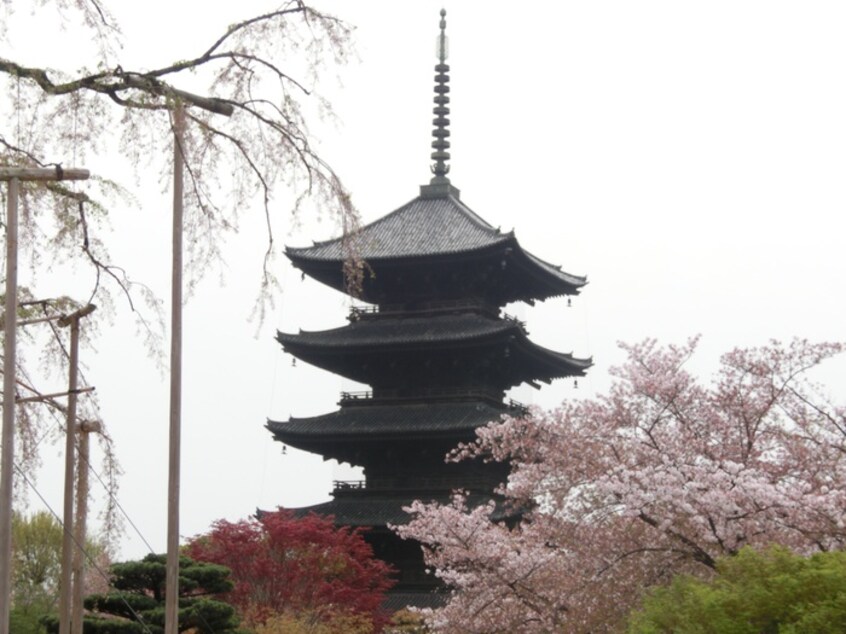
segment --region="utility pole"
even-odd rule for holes
[[[185,103],[225,116],[231,116],[234,110],[231,104],[219,99],[202,97],[178,90],[173,113],[174,152],[173,159],[173,225],[171,345],[171,357],[168,498],[167,545],[165,603],[165,634],[178,634],[178,600],[179,522],[181,443],[181,427],[182,339],[182,303],[183,237],[184,161]]]
[[[0,181],[7,181],[6,262],[5,314],[3,418],[2,425],[2,450],[0,454],[0,634],[10,634],[11,576],[11,523],[12,509],[14,445],[17,307],[18,203],[20,183],[26,181],[84,180],[89,178],[89,171],[81,169],[63,169],[58,166],[54,168],[0,168]]]
[[[85,554],[83,550],[86,538],[89,456],[89,433],[102,431],[99,421],[81,421],[78,427],[79,432],[77,474],[76,508],[74,528],[74,541],[78,547],[74,551],[72,570],[71,629],[72,634],[83,634],[83,600],[85,561]]]
[[[184,146],[183,142],[185,122],[184,104],[177,102],[173,115],[174,148],[173,163],[172,291],[171,299],[172,305],[171,334],[169,462],[167,547],[165,601],[165,634],[178,634],[178,583],[180,470],[181,419],[182,337],[183,197]]]
[[[59,634],[71,634],[72,563],[74,551],[73,516],[74,499],[73,492],[75,441],[77,422],[78,372],[79,320],[95,311],[95,305],[90,304],[60,319],[58,323],[60,327],[70,326],[69,382],[68,393],[68,403],[66,421],[66,433],[63,531],[59,612]],[[84,547],[84,534],[81,540],[76,546],[79,551]],[[80,467],[87,469],[88,465],[80,463]],[[74,633],[81,634],[81,629]]]

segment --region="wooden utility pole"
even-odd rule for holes
[[[169,466],[168,491],[168,515],[165,606],[165,634],[178,634],[178,586],[180,466],[182,350],[182,282],[183,252],[183,173],[184,169],[183,144],[185,121],[184,105],[178,101],[173,112],[174,147],[173,166],[172,293],[171,347]]]
[[[77,425],[78,375],[79,325],[81,318],[90,314],[95,310],[95,305],[88,305],[60,319],[58,323],[61,327],[70,326],[69,378],[68,395],[68,403],[66,419],[66,432],[63,531],[59,612],[59,634],[71,634],[72,563],[74,550],[73,518],[74,500],[74,462],[76,429]],[[77,544],[77,549],[81,550],[84,546],[84,535],[82,541]],[[74,633],[81,634],[81,629]],[[87,471],[87,463],[83,466]]]
[[[44,168],[0,168],[0,181],[7,181],[6,256],[5,315],[3,416],[2,433],[2,448],[0,468],[0,634],[10,634],[11,576],[11,527],[13,480],[15,405],[17,289],[18,199],[20,181],[83,180],[89,178],[89,171],[80,169]]]
[[[89,456],[89,433],[101,431],[101,424],[96,421],[84,421],[79,424],[77,473],[76,502],[76,509],[74,527],[74,540],[77,546],[74,550],[72,569],[71,630],[72,634],[83,634],[83,610],[85,562],[86,554],[83,549],[86,542]]]
[[[207,98],[180,91],[174,91],[177,98],[173,112],[174,151],[173,160],[173,225],[171,351],[170,414],[167,540],[165,607],[165,634],[178,634],[178,600],[179,524],[181,428],[182,340],[182,313],[183,241],[184,159],[185,103],[218,114],[231,116],[234,110],[231,104],[216,98]]]
[[[17,277],[17,205],[19,181],[16,177],[9,180],[7,195],[6,246],[6,277],[4,363],[4,391],[2,437],[2,464],[0,468],[0,633],[9,634],[11,593],[11,528],[14,443],[16,351]]]

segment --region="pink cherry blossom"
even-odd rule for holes
[[[606,397],[565,404],[553,411],[534,410],[527,419],[507,418],[479,430],[476,443],[458,448],[449,459],[509,460],[512,472],[500,490],[504,503],[513,505],[515,522],[495,523],[489,519],[493,506],[469,508],[459,493],[448,506],[413,504],[411,523],[396,529],[401,536],[423,542],[426,561],[453,591],[446,606],[428,613],[429,624],[438,632],[612,632],[646,589],[679,573],[709,576],[717,557],[734,554],[745,545],[783,544],[804,553],[846,546],[846,408],[829,403],[808,378],[808,371],[845,348],[840,344],[812,344],[801,340],[724,354],[717,375],[707,384],[686,372],[685,363],[696,350],[696,338],[684,345],[661,347],[653,340],[626,347],[628,362],[613,371],[616,380]]]

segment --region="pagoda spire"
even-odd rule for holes
[[[449,150],[450,144],[447,139],[450,134],[448,129],[449,123],[448,117],[449,113],[449,74],[449,67],[446,63],[448,52],[448,41],[445,33],[446,23],[445,17],[446,13],[445,9],[441,9],[440,33],[437,39],[437,51],[438,63],[435,67],[436,72],[434,93],[435,92],[433,113],[435,114],[432,147],[435,151],[430,156],[435,162],[431,168],[434,176],[431,182],[433,184],[450,182],[446,176],[450,170],[447,162],[450,158]]]
[[[435,67],[434,108],[432,152],[431,158],[434,162],[431,166],[431,170],[434,175],[431,180],[429,185],[421,187],[421,194],[425,197],[441,197],[451,195],[458,197],[459,193],[457,189],[451,186],[450,181],[447,176],[450,168],[448,164],[450,157],[449,151],[450,144],[448,138],[450,136],[449,125],[449,66],[445,63],[448,56],[448,39],[445,33],[446,25],[446,10],[441,8],[440,32],[436,41],[436,53],[438,61]]]

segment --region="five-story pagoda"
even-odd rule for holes
[[[427,602],[421,595],[437,587],[435,578],[425,573],[419,545],[398,539],[387,527],[407,520],[402,508],[416,499],[445,501],[454,489],[468,490],[470,503],[486,501],[507,473],[504,465],[475,462],[445,463],[444,456],[459,443],[473,440],[477,428],[504,415],[523,411],[517,403],[505,401],[505,391],[524,382],[536,387],[558,378],[583,375],[591,361],[539,347],[529,339],[524,324],[502,313],[501,308],[513,301],[533,302],[556,296],[578,294],[586,279],[565,273],[522,249],[513,232],[500,233],[469,209],[449,181],[449,96],[444,12],[442,10],[435,81],[433,177],[414,200],[360,230],[350,238],[353,250],[366,264],[366,273],[356,294],[369,307],[352,309],[348,325],[330,330],[276,335],[285,350],[301,360],[372,387],[368,392],[342,394],[338,410],[321,416],[267,422],[276,441],[364,468],[364,482],[337,482],[330,502],[297,510],[334,516],[337,525],[372,527],[367,536],[377,556],[397,567],[400,579],[394,590],[398,604]],[[303,248],[288,248],[285,253],[303,273],[342,292],[348,292],[343,268],[349,247],[339,238]]]

